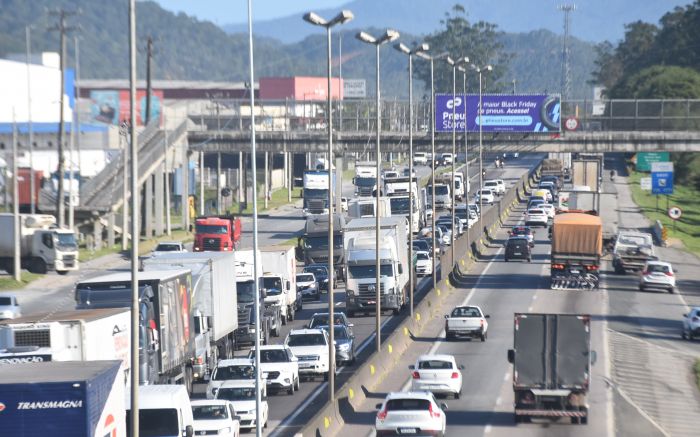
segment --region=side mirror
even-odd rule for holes
[[[375,405],[375,407],[377,410],[381,410],[382,406],[382,403],[379,403]]]
[[[415,365],[410,365],[408,366],[409,370],[413,370],[415,369]]]
[[[298,362],[298,357],[294,356],[291,358],[292,363],[293,362]]]
[[[597,361],[597,353],[596,351],[592,351],[590,352],[591,360],[591,365],[595,365],[595,364]]]
[[[399,263],[398,266],[398,270],[399,274],[403,274],[403,268],[402,264]]]
[[[509,349],[507,353],[507,358],[509,363],[514,363],[515,354],[515,350],[511,349]]]
[[[187,425],[185,429],[185,436],[188,437],[192,437],[194,434],[193,426],[191,425]]]
[[[290,281],[286,281],[286,289],[289,291],[291,288],[291,283]]]
[[[443,411],[447,411],[448,409],[448,405],[445,403],[441,403],[440,406]]]
[[[233,415],[233,420],[238,421],[240,422],[241,418],[241,416],[236,416],[238,415],[234,416]]]
[[[488,314],[483,317],[488,319],[489,317],[490,319],[490,314],[489,316]]]

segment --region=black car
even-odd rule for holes
[[[531,230],[530,226],[515,226],[507,233],[511,237],[522,237],[527,238],[528,242],[532,248],[535,244],[534,240],[534,236],[535,232]]]
[[[432,256],[431,246],[429,242],[425,240],[421,239],[417,239],[419,240],[412,240],[412,244],[414,252],[415,251],[425,251],[427,252]]]
[[[505,262],[516,259],[525,260],[532,262],[531,248],[527,238],[518,236],[519,237],[512,237],[507,240],[505,244]]]
[[[313,273],[318,283],[319,290],[328,290],[329,275],[327,265],[321,264],[313,264],[304,267],[303,272],[306,273]],[[334,288],[336,285],[336,281],[334,281]]]

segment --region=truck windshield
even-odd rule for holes
[[[175,436],[180,434],[178,413],[176,409],[172,408],[154,409],[145,409],[139,408],[139,435],[142,437],[157,437],[169,435]],[[126,410],[126,423],[130,423],[131,410]],[[129,427],[127,427],[127,437],[130,437]]]
[[[326,199],[328,196],[328,190],[326,189],[316,189],[304,188],[304,190],[303,194],[305,199]]]
[[[349,266],[350,275],[354,278],[376,278],[376,265],[361,265],[359,266]],[[391,276],[393,271],[392,264],[384,264],[380,266],[380,276]]]
[[[201,234],[226,234],[228,230],[227,231],[227,226],[223,225],[212,225],[196,224],[196,233]]]
[[[249,303],[255,301],[255,286],[253,281],[247,281],[243,282],[236,282],[237,292],[237,301],[240,303]]]
[[[373,187],[376,183],[376,178],[366,177],[356,177],[355,180],[355,185],[358,186],[369,187]]]
[[[55,239],[57,246],[65,248],[74,248],[78,246],[75,239],[75,235],[72,233],[55,233]]]
[[[410,205],[409,198],[390,198],[390,202],[392,215],[395,214],[408,214],[410,211]]]
[[[282,282],[280,278],[276,277],[265,277],[262,281],[263,285],[262,286],[266,291],[268,295],[278,295],[282,293]]]
[[[318,237],[305,237],[305,244],[307,249],[328,249],[328,236],[320,236]],[[342,235],[334,235],[334,248],[343,248],[343,239]]]

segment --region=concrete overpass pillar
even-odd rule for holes
[[[94,250],[99,251],[102,247],[102,233],[103,227],[100,218],[97,216],[93,223],[93,232]]]
[[[152,238],[153,234],[153,176],[151,175],[146,178],[144,189],[144,234],[147,239]]]
[[[343,160],[342,156],[337,156],[335,159],[336,174],[335,195],[335,212],[340,214],[342,211],[341,201],[342,191],[342,186],[343,164]]]
[[[269,181],[270,177],[269,176],[269,152],[265,152],[264,158],[265,162],[264,171],[264,186],[263,191],[264,189],[264,208],[267,209],[268,205],[269,196],[271,191]]]
[[[154,176],[155,178],[154,191],[155,203],[154,207],[155,213],[155,222],[154,227],[156,236],[162,236],[164,232],[164,185],[165,167],[165,163],[162,163],[159,167]]]
[[[189,232],[190,221],[189,210],[189,164],[190,160],[189,153],[186,152],[184,161],[182,165],[182,175],[181,182],[182,186],[181,191],[181,210],[183,227],[186,232]]]
[[[115,212],[110,212],[107,216],[108,223],[107,236],[107,244],[109,248],[114,247],[115,243]]]
[[[221,158],[221,154],[219,151],[217,154],[217,179],[216,177],[217,185],[217,214],[222,214],[222,199],[221,190],[223,187],[222,183]]]
[[[240,204],[244,201],[243,190],[243,179],[244,181],[243,174],[244,174],[243,167],[243,152],[239,152],[238,155],[239,162],[238,173],[238,203]]]

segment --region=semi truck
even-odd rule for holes
[[[192,289],[191,274],[189,270],[157,270],[137,273],[140,314],[139,327],[140,342],[144,345],[139,354],[139,375],[141,384],[168,384],[181,383],[185,385],[188,393],[192,393],[193,371],[193,364],[196,358],[195,351],[195,329],[193,320]],[[132,298],[131,277],[130,272],[118,272],[78,281],[75,291],[76,309],[117,308],[131,307]]]
[[[261,287],[265,294],[264,301],[266,307],[279,307],[281,316],[282,324],[286,324],[294,320],[297,304],[296,281],[296,261],[293,246],[287,246],[279,245],[261,248],[262,262],[263,270]]]
[[[374,217],[376,216],[375,212],[377,200],[376,197],[362,197],[353,199],[348,202],[348,216],[351,218],[363,218]],[[381,217],[391,217],[391,206],[389,198],[385,197],[379,197],[379,209]]]
[[[584,424],[588,423],[588,395],[591,379],[591,368],[596,360],[596,353],[591,350],[590,340],[591,332],[591,320],[589,315],[517,313],[514,316],[514,334],[513,349],[508,350],[508,361],[513,364],[514,418],[516,423],[527,422],[533,417],[556,418],[570,418],[572,423]]]
[[[21,267],[33,273],[44,274],[51,270],[55,270],[59,274],[64,275],[71,271],[79,270],[78,247],[73,230],[57,228],[56,218],[50,215],[34,214],[20,214],[19,220],[20,254]],[[14,215],[10,213],[0,213],[0,269],[12,274],[14,270]]]
[[[242,227],[240,219],[230,215],[222,215],[220,216],[197,217],[195,220],[195,237],[193,247],[195,252],[206,251],[233,251],[236,247],[241,237]]]
[[[130,370],[130,310],[123,308],[108,308],[110,309],[74,310],[40,313],[5,321],[0,324],[0,364],[18,364],[57,361],[80,361],[117,360],[122,362],[122,369],[127,377]]]
[[[377,310],[377,289],[380,296],[380,310],[390,310],[397,315],[407,302],[408,285],[411,266],[408,259],[409,229],[407,220],[403,217],[388,217],[381,220],[379,233],[380,243],[380,284],[376,283],[376,223],[374,218],[362,218],[353,220],[346,226],[344,238],[345,256],[346,311],[349,316],[353,316],[357,313],[365,313]]]
[[[308,170],[304,172],[303,181],[303,207],[302,211],[305,218],[311,215],[329,214],[329,195],[328,191],[329,187],[329,174],[328,170]],[[335,190],[335,183],[334,181],[332,189]]]
[[[658,259],[655,254],[652,234],[627,230],[620,230],[616,237],[613,252],[613,265],[615,273],[620,274],[624,274],[628,271],[641,271],[644,267],[647,261]]]
[[[553,220],[551,239],[551,289],[573,289],[590,288],[597,289],[599,285],[600,260],[602,255],[602,220],[592,212],[588,213],[580,212],[564,212],[556,215]]]
[[[355,196],[364,197],[372,196],[377,187],[378,176],[377,171],[376,162],[370,161],[363,162],[357,162],[355,165],[355,176],[353,179],[353,184],[355,188],[354,193]]]
[[[1,397],[0,424],[3,436],[26,436],[125,437],[127,425],[125,417],[125,384],[120,361],[68,361],[66,362],[39,362],[8,366],[3,366],[0,375],[0,389]]]
[[[244,344],[254,344],[256,335],[255,326],[256,317],[260,318],[260,330],[259,334],[262,344],[267,344],[272,334],[279,336],[279,326],[281,322],[281,311],[280,307],[265,308],[264,299],[264,292],[262,288],[262,256],[259,249],[257,255],[258,263],[256,271],[254,264],[254,255],[253,250],[240,250],[235,252],[235,269],[237,296],[238,328],[234,332],[236,350]],[[259,314],[255,314],[254,307],[256,295],[259,299]],[[256,293],[255,282],[256,276],[259,280],[259,289]],[[276,328],[273,333],[273,324]]]
[[[212,374],[219,359],[233,358],[235,347],[234,331],[238,328],[237,309],[237,297],[235,277],[235,254],[226,252],[218,253],[209,252],[199,253],[188,253],[163,253],[144,261],[144,270],[175,270],[188,269],[192,272],[193,292],[192,301],[194,316],[196,358],[193,365],[194,379],[200,381]]]
[[[304,234],[298,239],[298,246],[301,256],[297,257],[303,260],[305,265],[316,264],[328,264],[328,229],[329,219],[328,215],[321,215],[307,218],[304,230]],[[333,223],[334,257],[333,263],[336,270],[336,274],[341,273],[344,261],[343,238],[346,221],[344,215],[335,213],[333,217]]]

